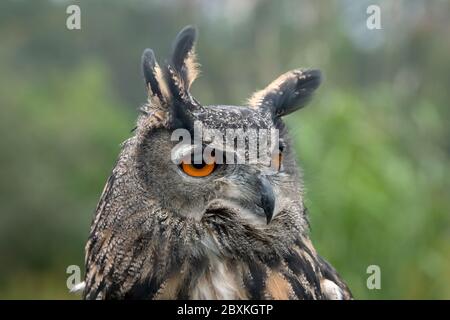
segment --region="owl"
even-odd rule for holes
[[[190,88],[199,72],[194,47],[198,34],[194,27],[186,26],[174,40],[171,55],[164,64],[158,64],[153,51],[147,48],[142,55],[143,73],[149,100],[140,110],[132,137],[125,141],[96,209],[86,247],[85,263],[86,267],[85,280],[82,287],[84,299],[352,299],[351,292],[332,266],[318,255],[309,237],[309,226],[301,178],[287,130],[282,118],[304,106],[322,81],[320,71],[297,69],[283,74],[262,90],[256,92],[243,106],[221,105],[203,105],[192,96]],[[250,141],[257,141],[256,154],[270,161],[251,161],[248,150],[240,152],[223,141],[229,132],[235,132],[234,141],[249,132],[260,132],[277,132],[267,138],[244,139],[244,147],[250,146]],[[197,126],[214,131],[214,136],[205,136],[191,143],[182,143],[173,137],[175,132],[195,133]],[[219,154],[226,155],[227,161],[219,161]],[[277,149],[270,149],[268,140],[274,144]],[[194,153],[201,155],[195,160]]]

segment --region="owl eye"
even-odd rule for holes
[[[194,163],[193,159],[190,159],[190,161],[183,160],[180,165],[181,168],[183,172],[190,176],[195,177],[205,177],[209,175],[215,170],[217,165],[216,165],[215,161],[207,161],[210,163],[206,163],[206,162],[202,160],[202,163]]]
[[[272,156],[271,162],[271,166],[274,170],[279,171],[280,171],[283,158],[282,152],[280,149],[279,151],[274,153]]]

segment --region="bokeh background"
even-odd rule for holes
[[[330,261],[348,282],[357,299],[450,299],[450,1],[370,1],[192,1],[94,1],[2,0],[0,6],[0,298],[56,299],[79,299],[66,289],[67,265],[83,265],[84,248],[94,208],[117,155],[120,143],[129,136],[139,107],[146,100],[140,65],[140,56],[144,48],[152,47],[160,58],[166,56],[175,35],[184,25],[195,24],[201,33],[197,49],[204,73],[193,86],[193,92],[202,103],[240,104],[253,92],[289,69],[300,67],[321,68],[326,78],[312,103],[302,111],[289,116],[287,121],[296,144],[299,162],[303,168],[314,243],[320,253]],[[81,30],[69,31],[66,27],[66,7],[75,3],[81,7]],[[381,7],[381,30],[368,30],[366,9],[372,3]],[[374,264],[381,267],[381,290],[368,290],[366,268]]]

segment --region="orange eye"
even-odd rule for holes
[[[183,161],[182,160],[181,166],[181,170],[182,168],[183,172],[190,176],[195,177],[205,177],[209,175],[213,172],[217,165],[213,162],[209,164],[205,162],[200,163],[202,164],[187,163]]]
[[[281,169],[282,160],[283,160],[282,152],[280,150],[279,152],[275,152],[272,157],[272,161],[271,164],[272,168],[278,171]]]

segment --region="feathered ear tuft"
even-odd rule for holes
[[[152,99],[154,97],[158,98],[161,103],[169,100],[170,96],[168,86],[163,73],[161,69],[156,60],[153,50],[149,49],[145,49],[142,56],[142,64],[143,72],[146,84],[148,91],[149,99]]]
[[[313,92],[317,89],[321,82],[322,77],[320,70],[305,70],[297,69],[288,72],[282,75],[271,83],[264,89],[254,93],[248,101],[248,105],[253,108],[268,109],[276,117],[283,116],[295,111],[305,106],[312,96]]]
[[[192,129],[193,125],[193,121],[190,113],[190,109],[199,107],[198,103],[191,95],[189,91],[190,86],[199,73],[194,50],[194,47],[197,36],[197,32],[195,28],[191,26],[187,26],[178,34],[174,42],[170,59],[164,64],[162,68],[157,63],[154,53],[151,49],[146,49],[142,56],[142,62],[144,77],[149,93],[149,105],[153,106],[153,110],[151,119],[156,119],[154,122],[159,124],[165,121],[166,125],[171,129],[182,128]]]
[[[185,60],[185,64],[187,72],[186,73],[186,82],[188,86],[188,90],[190,88],[192,84],[197,78],[200,74],[200,64],[197,59],[197,54],[196,56],[195,48],[193,48],[188,54],[188,55]]]
[[[173,44],[171,63],[177,74],[182,85],[184,90],[188,91],[193,82],[199,74],[199,64],[197,60],[194,47],[197,39],[197,30],[192,26],[187,26],[181,30],[177,36]]]

